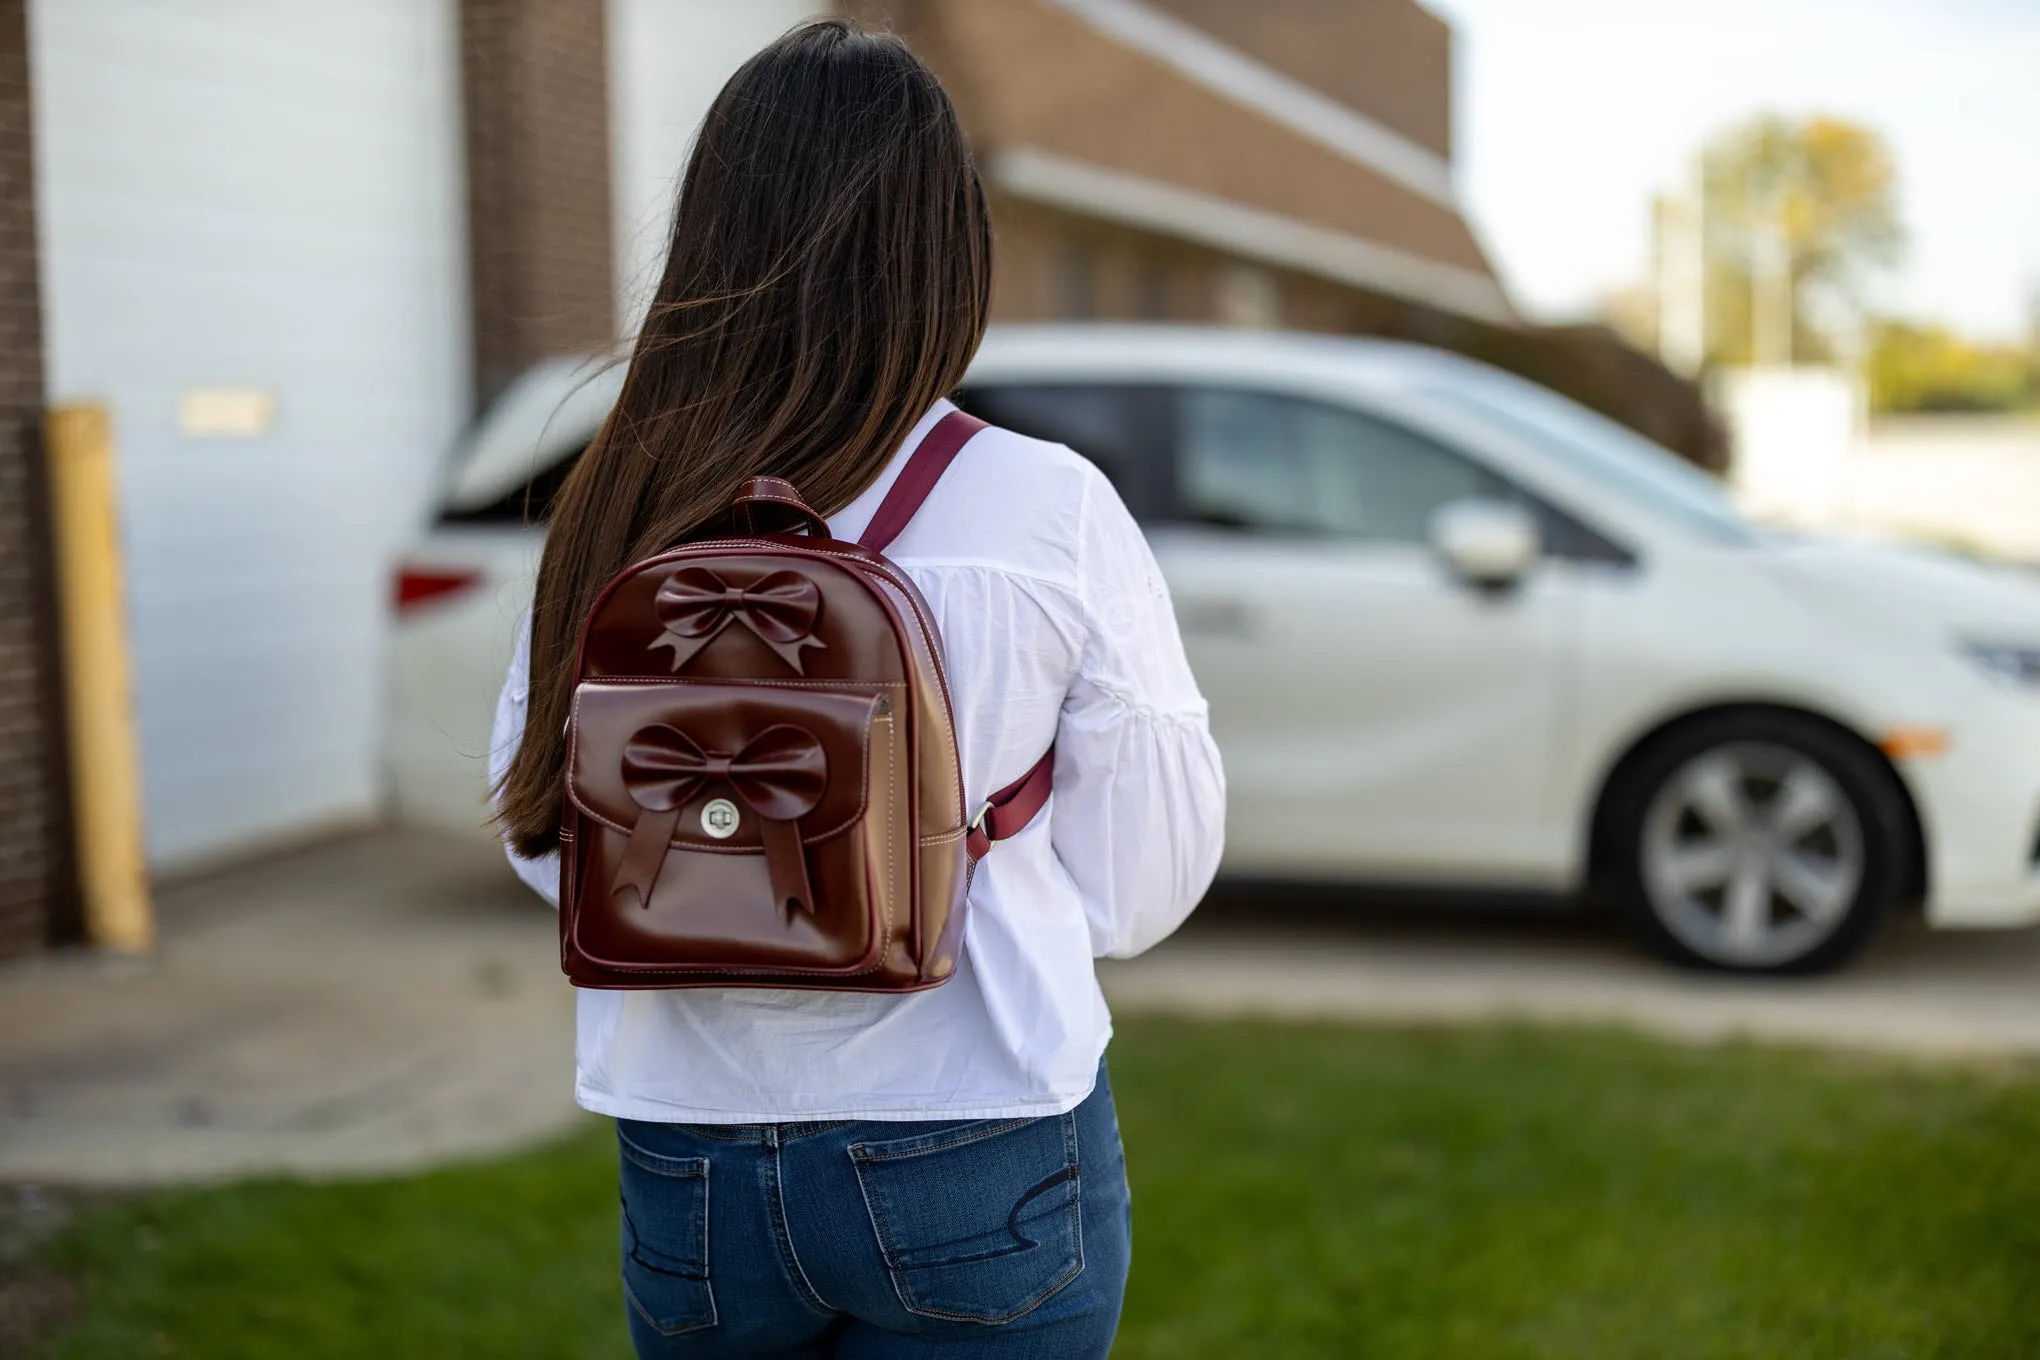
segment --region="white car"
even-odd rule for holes
[[[1069,444],[1099,463],[1146,526],[1169,585],[1230,775],[1227,873],[1256,878],[1612,894],[1651,943],[1684,960],[1747,971],[1812,970],[1845,959],[1892,909],[1919,906],[1934,926],[2008,926],[2040,921],[2040,589],[2022,576],[1928,551],[1776,536],[1740,518],[1717,482],[1636,435],[1542,388],[1436,350],[1372,341],[1163,328],[995,327],[960,398],[990,421]],[[445,504],[401,579],[390,763],[400,812],[445,824],[479,824],[491,703],[530,584],[541,530],[527,524],[614,396],[615,370],[590,382],[563,362],[534,370],[480,427]]]

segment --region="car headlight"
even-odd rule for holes
[[[1989,673],[2003,680],[2022,685],[2040,686],[2040,644],[2022,644],[1972,641],[1963,644],[1962,651]]]

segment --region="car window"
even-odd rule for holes
[[[478,524],[487,525],[542,524],[546,522],[553,502],[585,447],[585,444],[542,468],[522,482],[481,505],[446,508],[439,517],[440,524]]]
[[[1167,393],[1135,385],[1046,383],[1028,384],[976,383],[958,393],[958,404],[975,416],[1021,434],[1067,445],[1100,467],[1138,519],[1144,518],[1160,497],[1155,451],[1166,436],[1160,427],[1167,418]]]
[[[1143,452],[1157,441],[1150,413],[1162,398],[1155,390],[1127,386],[1042,384],[1013,386],[987,384],[971,387],[958,394],[959,405],[980,418],[1025,435],[1068,445],[1098,465],[1138,516],[1155,495],[1142,471],[1154,461]],[[440,515],[441,524],[512,524],[545,522],[553,500],[584,447],[576,448],[481,505],[450,507]]]
[[[504,505],[524,506],[527,486],[544,480],[558,464],[571,464],[600,427],[621,391],[625,366],[583,356],[564,356],[535,363],[493,402],[460,442],[442,506],[453,519],[465,514],[484,520],[505,518]]]
[[[1451,501],[1471,498],[1500,500],[1524,506],[1537,518],[1542,547],[1549,556],[1627,565],[1632,555],[1603,535],[1464,455],[1406,427],[1350,409],[1280,394],[1208,387],[1179,393],[1174,514],[1183,520],[1269,534],[1326,535],[1397,544],[1427,543],[1433,514]]]
[[[1742,516],[1720,481],[1632,430],[1533,384],[1492,374],[1478,387],[1436,387],[1430,394],[1508,436],[1524,440],[1595,478],[1598,482],[1705,537],[1718,543],[1747,544],[1758,541],[1759,534]]]
[[[1445,503],[1464,498],[1510,498],[1508,485],[1488,470],[1422,436],[1353,411],[1277,394],[1221,389],[1192,389],[1182,393],[1177,484],[1181,515],[1193,521],[1271,533],[1326,534],[1402,543],[1426,542],[1431,515]]]

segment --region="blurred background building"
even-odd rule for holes
[[[0,747],[0,953],[76,932],[40,429],[49,402],[102,400],[116,422],[150,866],[165,873],[375,817],[390,563],[431,502],[460,431],[534,359],[606,349],[629,330],[656,268],[677,172],[694,125],[730,69],[769,38],[831,5],[803,0],[266,0],[0,0]],[[998,319],[1143,319],[1390,335],[1454,348],[1546,382],[1705,462],[1719,451],[1696,385],[1601,325],[1525,325],[1461,209],[1453,171],[1453,30],[1417,0],[855,0],[848,9],[906,34],[950,84],[979,152],[1001,232]]]

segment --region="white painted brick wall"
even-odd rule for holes
[[[452,0],[32,0],[30,14],[50,397],[107,399],[114,409],[122,468],[151,859],[172,866],[369,814],[374,807],[389,561],[420,520],[467,405],[467,334],[456,23]],[[176,427],[180,393],[209,384],[246,384],[274,392],[279,416],[268,433],[251,439],[188,440]]]

